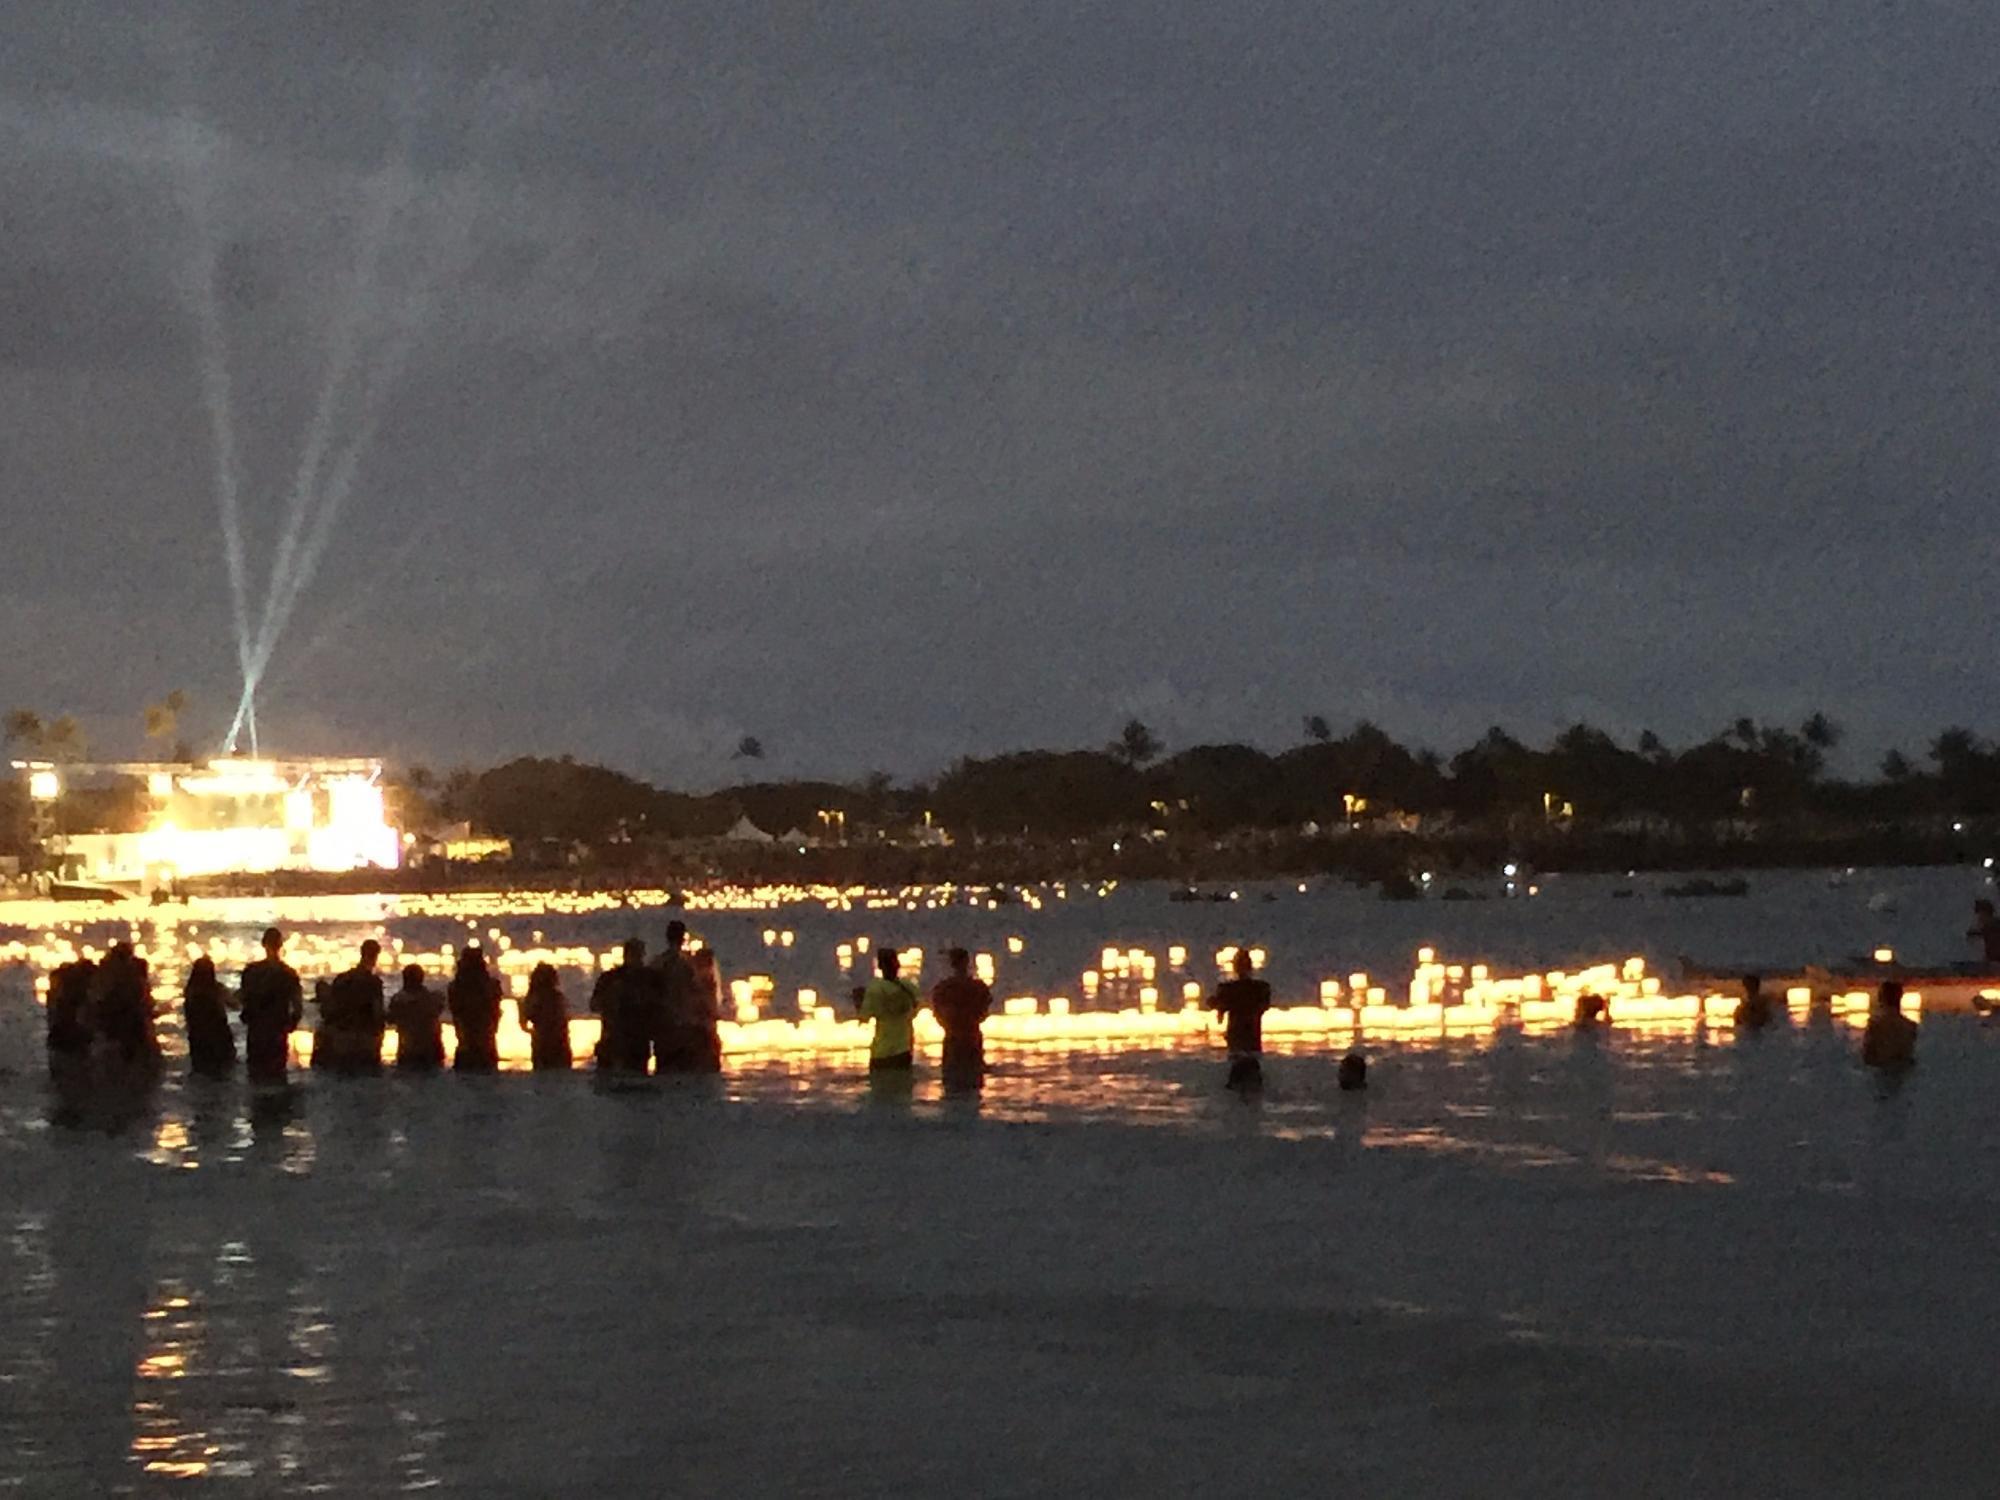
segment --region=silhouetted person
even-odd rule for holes
[[[914,1017],[920,1001],[915,987],[898,976],[899,956],[892,948],[885,947],[877,953],[878,976],[863,990],[858,1007],[861,1018],[874,1021],[869,1067],[871,1072],[907,1072],[913,1067]]]
[[[245,967],[239,986],[240,1010],[244,1024],[246,1068],[253,1081],[282,1080],[288,1071],[290,1035],[303,1017],[303,989],[297,972],[280,957],[284,940],[281,931],[273,926],[261,935],[265,957]]]
[[[590,1008],[602,1018],[602,1029],[596,1057],[600,1069],[645,1074],[656,1028],[660,975],[646,965],[646,944],[635,937],[622,945],[621,962],[600,974],[592,992]]]
[[[1974,901],[1974,925],[1968,930],[1967,937],[1979,944],[1983,960],[1989,964],[2000,965],[2000,918],[1996,918],[1994,903],[1986,898]]]
[[[1868,1066],[1887,1071],[1900,1071],[1914,1065],[1918,1025],[1901,1013],[1903,987],[1899,981],[1889,980],[1882,983],[1876,995],[1864,1033],[1861,1052],[1863,1062]]]
[[[537,964],[531,975],[527,992],[519,1004],[522,1025],[530,1032],[532,1066],[537,1069],[568,1070],[573,1064],[567,1001],[561,989],[557,972],[553,965],[545,962]]]
[[[686,926],[676,919],[667,928],[665,948],[655,963],[659,1002],[655,1017],[654,1057],[657,1072],[711,1071],[720,1066],[714,1014],[705,1012],[692,963],[685,951]]]
[[[158,1060],[159,1046],[154,1027],[149,968],[127,942],[114,943],[98,968],[93,1006],[97,1036],[110,1055],[123,1064],[132,1065]]]
[[[983,1074],[984,1064],[982,1023],[992,1010],[993,998],[990,988],[970,972],[970,956],[965,949],[954,947],[948,953],[949,973],[934,986],[930,996],[931,1009],[943,1031],[941,1070],[946,1086],[960,1087],[977,1085]]]
[[[219,1076],[232,1070],[237,1060],[235,1039],[227,1015],[227,996],[211,958],[204,956],[195,960],[190,969],[183,995],[183,1018],[190,1067],[195,1072],[210,1076]]]
[[[1607,1003],[1603,996],[1593,993],[1586,993],[1578,997],[1574,1011],[1573,1024],[1576,1029],[1589,1029],[1606,1023],[1609,1019]]]
[[[1367,1062],[1365,1057],[1357,1052],[1351,1052],[1343,1057],[1337,1068],[1337,1087],[1344,1092],[1355,1092],[1365,1090],[1367,1086]]]
[[[1253,977],[1253,962],[1247,950],[1238,947],[1232,963],[1234,978],[1219,985],[1211,1006],[1224,1023],[1229,1062],[1226,1087],[1243,1094],[1261,1091],[1263,1081],[1261,1065],[1261,1030],[1263,1014],[1272,1006],[1270,984]]]
[[[50,976],[46,1007],[47,1045],[51,1070],[63,1070],[81,1067],[87,1064],[94,1037],[92,998],[96,985],[96,964],[88,958],[78,958],[57,967]]]
[[[693,1009],[701,1029],[701,1053],[699,1071],[717,1072],[721,1070],[721,1045],[719,1033],[723,988],[718,956],[712,948],[705,946],[694,951],[690,958],[693,982]]]
[[[397,1034],[396,1068],[416,1072],[429,1072],[441,1069],[446,1061],[441,1025],[445,1009],[444,996],[426,986],[424,972],[420,965],[408,964],[402,971],[402,987],[387,1003],[387,1019]]]
[[[1776,1008],[1772,999],[1762,990],[1761,975],[1751,974],[1743,977],[1744,994],[1736,1012],[1736,1022],[1741,1027],[1754,1030],[1763,1028],[1776,1018]]]
[[[455,1069],[462,1071],[492,1071],[498,1067],[497,1033],[500,1017],[501,988],[498,978],[489,968],[479,944],[472,943],[461,952],[452,978],[447,987],[447,1002],[456,1036]]]
[[[369,938],[361,946],[357,964],[335,978],[318,1000],[321,1016],[315,1036],[312,1059],[313,1067],[360,1073],[379,1071],[385,1019],[384,986],[377,968],[381,949],[378,941]]]

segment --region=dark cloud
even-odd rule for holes
[[[719,0],[664,6],[0,4],[0,494],[13,697],[117,718],[172,684],[222,716],[234,660],[192,291],[205,242],[227,334],[252,558],[267,568],[344,308],[361,309],[337,434],[379,418],[346,508],[274,662],[264,718],[303,742],[371,743],[437,761],[569,748],[651,772],[713,779],[737,734],[759,733],[779,770],[923,770],[964,751],[1102,738],[1135,711],[1175,740],[1288,737],[1309,710],[1448,742],[1500,719],[1533,734],[1586,715],[1627,733],[1700,734],[1740,712],[1832,710],[1867,750],[1979,712],[1997,634],[1987,605],[2000,369],[2000,161],[1990,143],[2000,17],[1973,5],[1558,4],[1550,0],[995,5],[939,0],[816,9]],[[372,213],[385,223],[373,295],[351,297]]]

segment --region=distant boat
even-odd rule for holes
[[[1750,887],[1746,879],[1736,878],[1720,881],[1699,877],[1682,883],[1665,887],[1661,894],[1666,898],[1693,899],[1741,897],[1748,895]]]
[[[129,888],[107,883],[82,880],[55,880],[50,887],[50,898],[60,901],[97,902],[119,903],[143,899],[140,890],[135,887]]]

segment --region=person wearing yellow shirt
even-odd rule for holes
[[[908,1071],[913,1067],[914,1017],[920,1003],[915,986],[898,977],[899,958],[892,948],[885,946],[877,955],[878,975],[859,996],[859,1013],[862,1019],[875,1022],[869,1064],[871,1073]]]

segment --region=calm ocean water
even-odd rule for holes
[[[1707,1027],[1650,1035],[1493,1034],[1378,1046],[1366,1096],[1337,1092],[1331,1053],[1308,1043],[1273,1056],[1266,1100],[1249,1108],[1223,1094],[1208,1046],[1003,1050],[979,1099],[947,1099],[927,1074],[906,1093],[870,1090],[851,1057],[737,1058],[723,1077],[605,1092],[588,1076],[301,1081],[277,1095],[167,1075],[143,1093],[60,1095],[46,1081],[28,969],[0,978],[0,1491],[54,1495],[138,1492],[198,1478],[246,1493],[760,1493],[1302,1492],[1340,1483],[1367,1494],[1991,1494],[2000,1448],[1985,1417],[2000,1279],[2000,1029],[1949,1017],[1926,1022],[1914,1075],[1885,1089],[1854,1064],[1852,1032],[1822,1018],[1749,1038]],[[1180,906],[1143,887],[1025,907],[690,914],[732,973],[839,992],[839,943],[960,944],[995,954],[1000,993],[1072,994],[1105,947],[1190,950],[1186,973],[1207,982],[1224,943],[1263,944],[1281,997],[1362,968],[1395,983],[1419,945],[1508,971],[1630,956],[1824,957],[1889,943],[1910,959],[1960,957],[1972,872],[1756,877],[1746,900],[1663,901],[1657,881],[1548,881],[1535,899],[1390,905],[1356,892],[1247,887],[1231,906]],[[633,928],[656,940],[666,911],[415,916],[352,902],[282,916],[325,963],[382,925],[415,953],[497,929],[514,944],[608,946]],[[176,915],[150,944],[249,940],[269,915],[249,908]],[[106,942],[125,924],[57,937]]]

